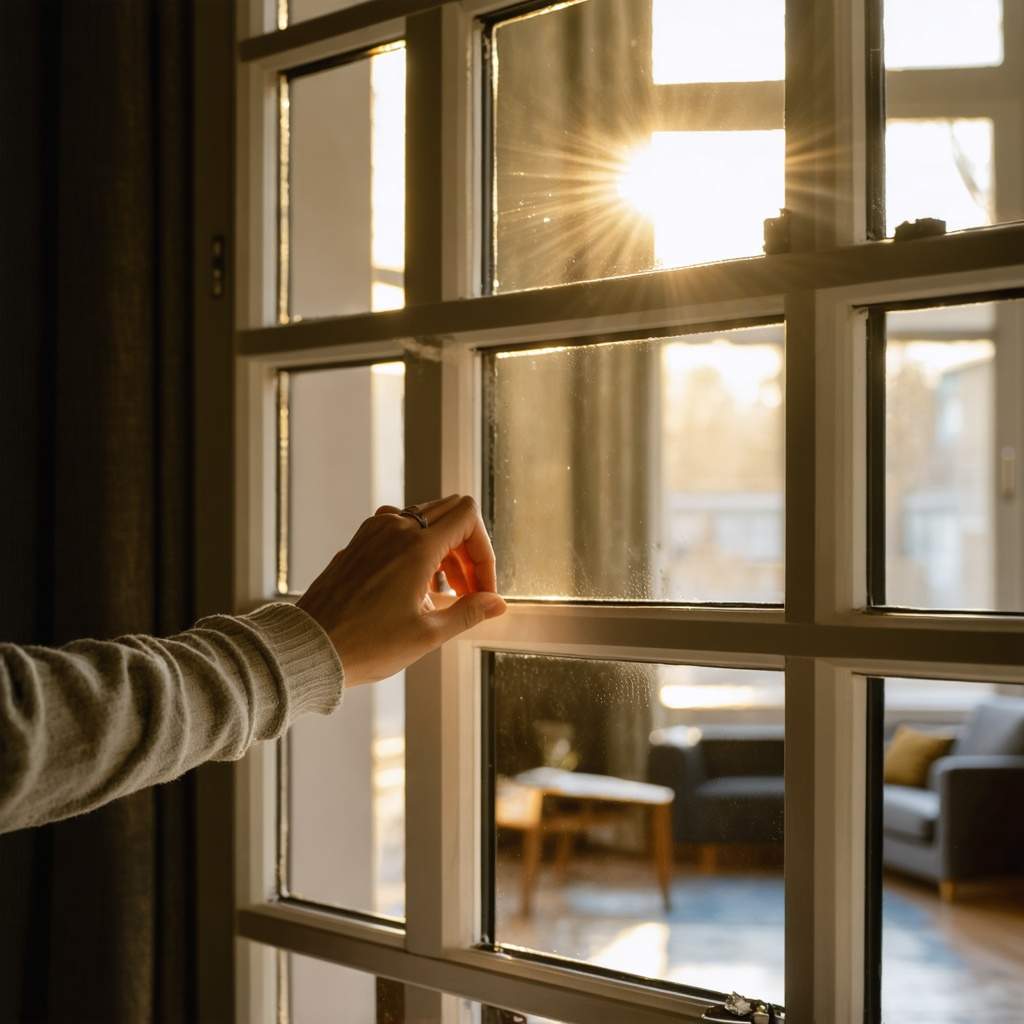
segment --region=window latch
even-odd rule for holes
[[[764,251],[766,255],[780,254],[789,252],[791,247],[790,229],[791,219],[790,210],[782,208],[778,217],[764,219]]]
[[[905,242],[945,235],[947,230],[946,221],[938,218],[919,218],[913,222],[904,221],[896,229],[894,235],[894,242]]]

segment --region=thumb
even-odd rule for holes
[[[472,628],[486,619],[497,617],[506,611],[506,603],[500,595],[492,592],[474,592],[461,597],[447,608],[430,613],[430,617],[440,636],[440,642],[445,642]]]

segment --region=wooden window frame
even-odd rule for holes
[[[524,292],[477,296],[482,267],[479,17],[513,5],[482,0],[372,0],[274,32],[276,6],[240,0],[237,11],[235,236],[234,463],[219,466],[234,483],[234,608],[244,610],[276,597],[274,372],[280,368],[404,357],[406,366],[406,495],[411,502],[454,491],[480,492],[479,351],[483,346],[786,316],[786,608],[750,610],[693,606],[581,606],[515,603],[508,612],[407,670],[406,715],[418,725],[407,737],[406,910],[405,929],[277,900],[275,755],[272,744],[254,749],[234,771],[235,920],[236,943],[236,1020],[268,1022],[276,1017],[275,950],[307,954],[401,982],[412,1019],[455,1022],[457,996],[579,1024],[628,1020],[637,1024],[697,1019],[709,1001],[698,996],[475,949],[481,919],[479,678],[482,652],[496,650],[778,668],[786,670],[786,1003],[792,1019],[862,1024],[864,1006],[866,770],[869,676],[894,674],[1024,683],[1024,622],[1018,617],[867,611],[864,306],[1022,286],[1024,277],[1024,224],[1009,224],[907,243],[867,240],[867,96],[864,46],[869,0],[787,0],[786,201],[792,220],[790,253]],[[408,47],[406,308],[270,327],[277,319],[276,81],[283,70],[400,39]],[[214,784],[205,806],[207,826],[226,793]]]

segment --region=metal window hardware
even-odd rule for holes
[[[791,247],[791,235],[790,231],[791,217],[789,209],[782,208],[778,217],[764,219],[764,251],[766,255],[771,255],[789,252]]]
[[[225,292],[226,274],[226,245],[224,236],[216,235],[211,239],[210,258],[210,278],[211,294],[213,298],[218,299],[222,298]]]
[[[938,218],[921,218],[912,222],[906,221],[902,222],[896,229],[893,237],[895,242],[904,242],[945,235],[947,230],[946,221]]]
[[[1016,448],[1008,445],[1001,448],[999,462],[999,490],[1001,498],[1005,500],[1012,500],[1016,497],[1017,487]]]

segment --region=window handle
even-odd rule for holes
[[[999,487],[1001,499],[1012,500],[1016,497],[1017,490],[1016,449],[1012,446],[1007,445],[1002,447],[1000,454]]]

